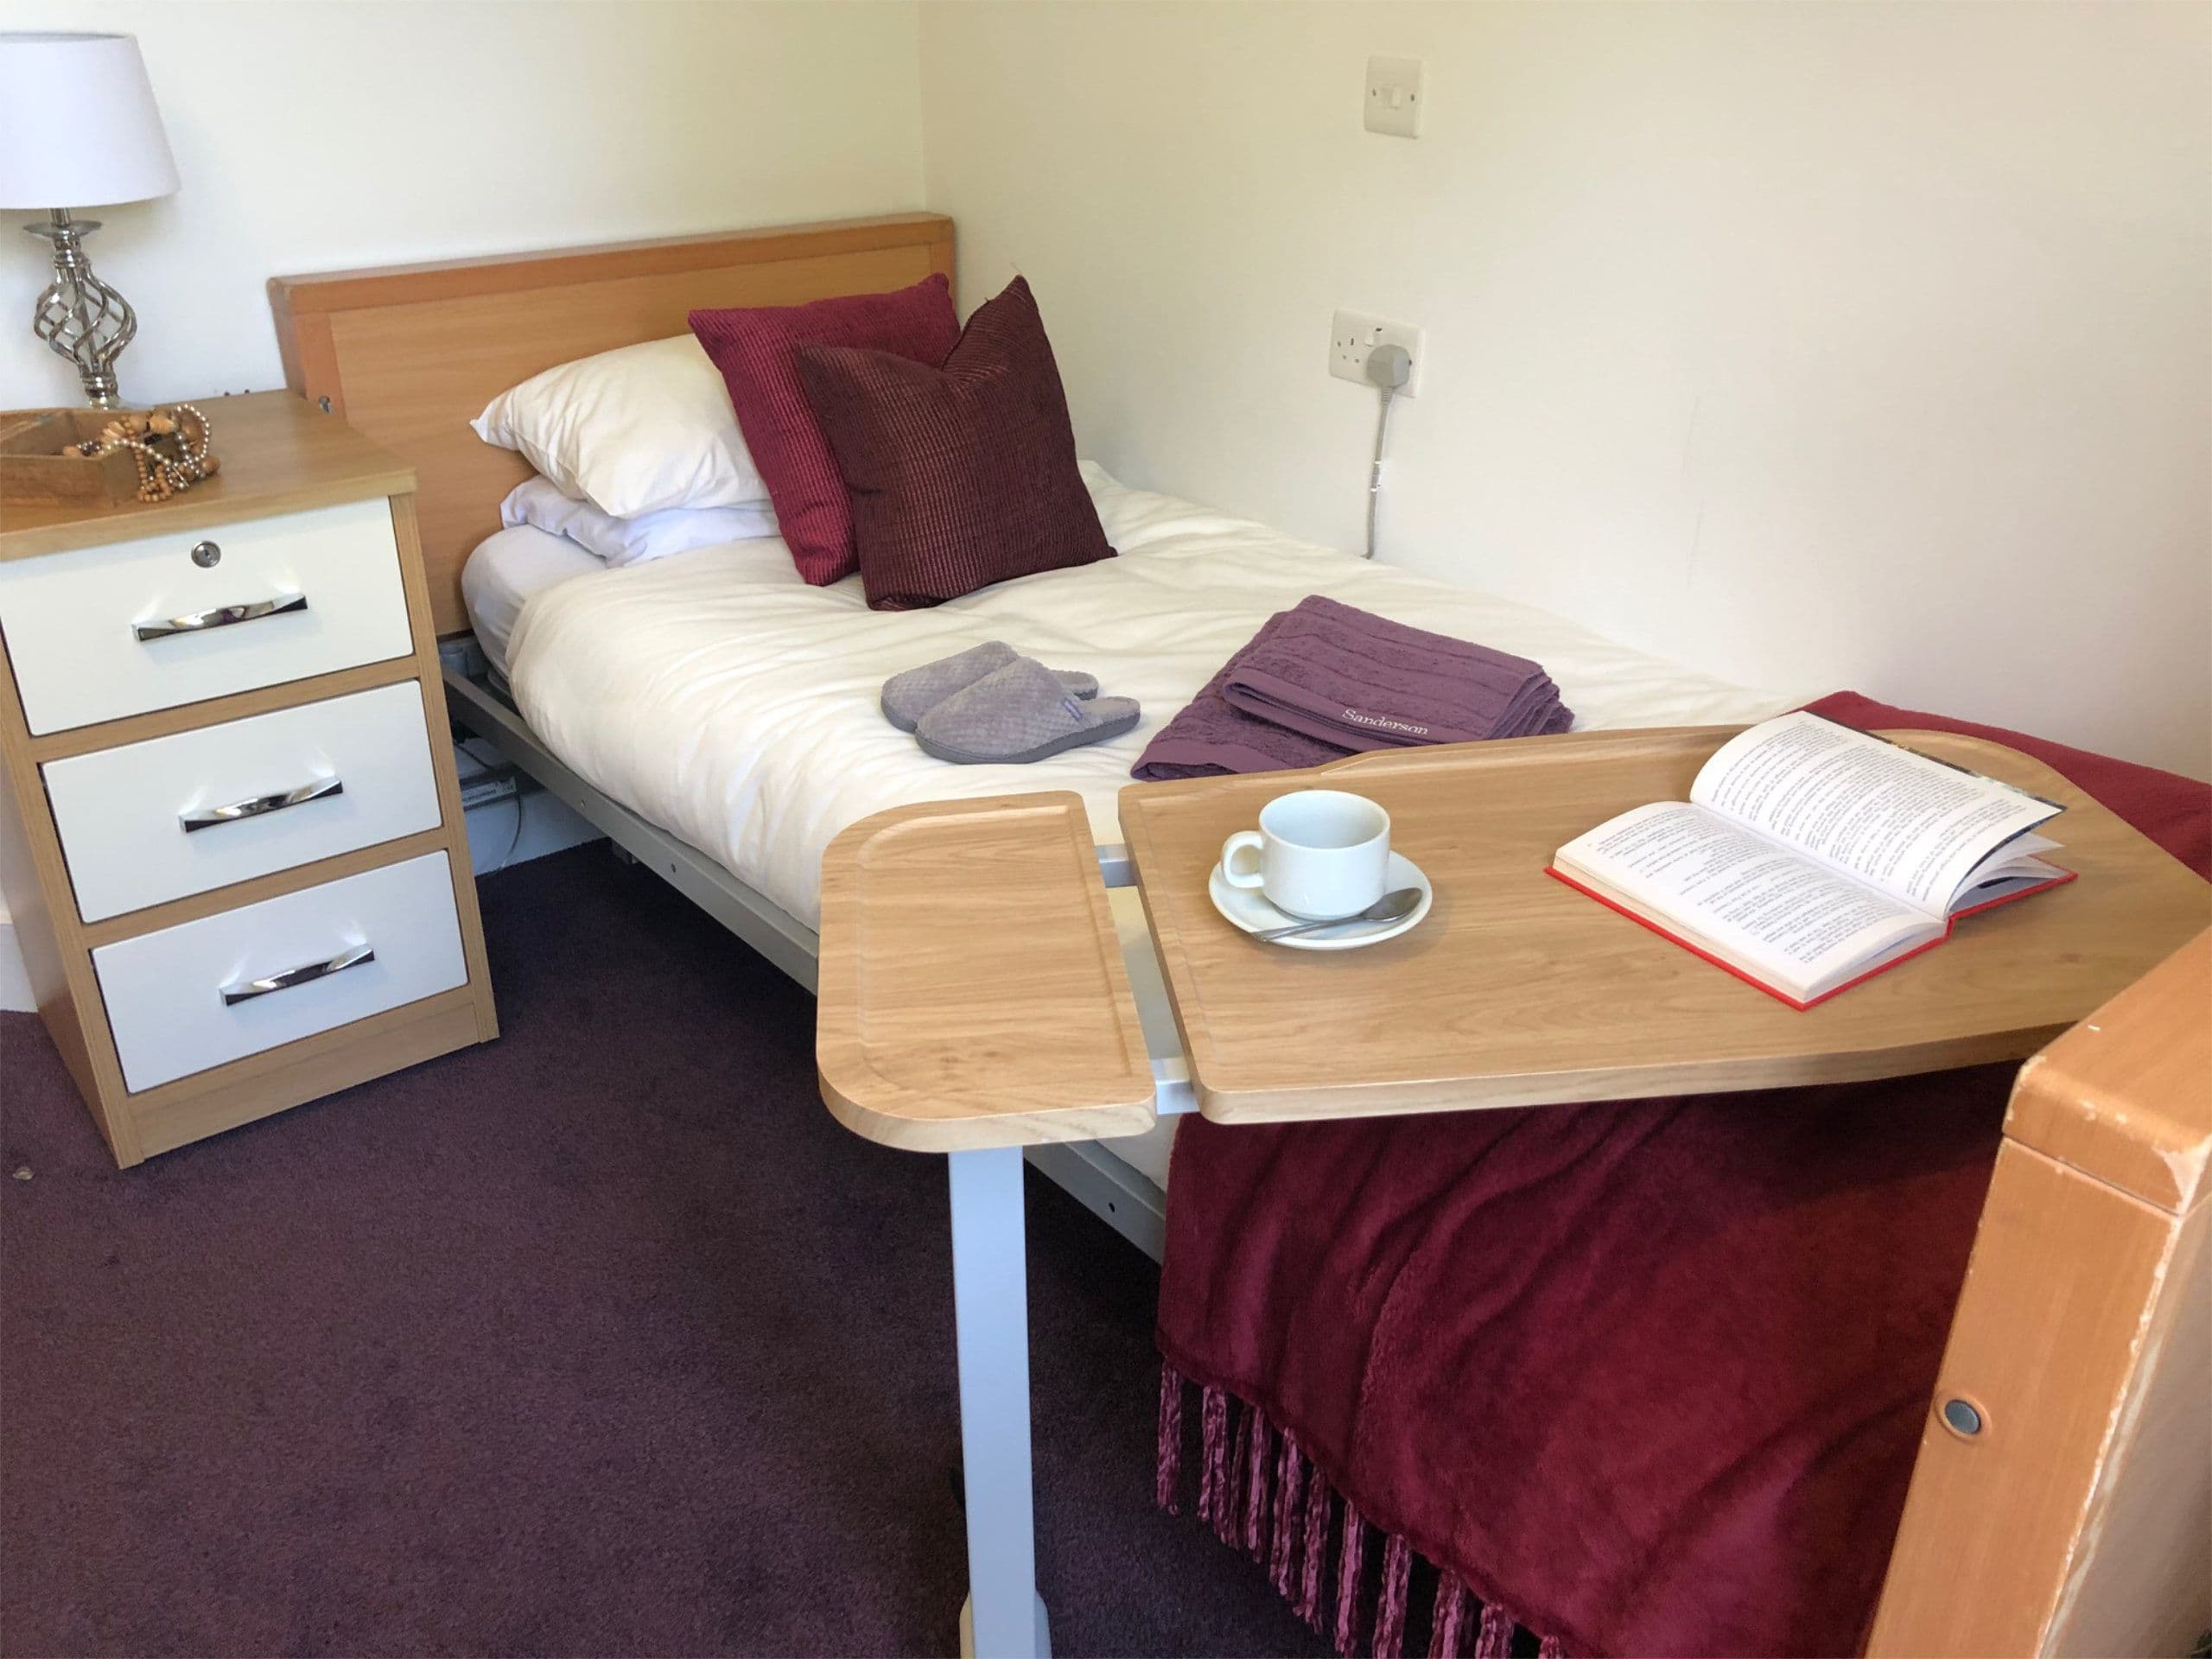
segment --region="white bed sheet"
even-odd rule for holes
[[[1248,520],[1120,485],[1088,463],[1084,472],[1117,559],[1004,583],[930,610],[870,612],[856,577],[825,588],[804,584],[776,538],[694,550],[637,567],[593,571],[540,589],[524,604],[509,645],[510,677],[521,712],[550,749],[602,791],[714,858],[804,923],[817,923],[820,857],[836,831],[872,812],[912,801],[1058,788],[1081,792],[1101,841],[1119,841],[1115,798],[1145,744],[1270,614],[1317,592],[1408,623],[1527,656],[1547,666],[1582,727],[1653,726],[1760,720],[1803,700],[1730,684],[1620,645],[1548,613],[1302,543]],[[1107,693],[1139,698],[1144,718],[1132,734],[1027,766],[953,766],[930,759],[880,715],[880,685],[893,673],[995,638],[1058,667],[1090,670]]]
[[[1545,664],[1583,728],[1756,721],[1806,700],[1730,684],[1614,643],[1549,613],[1305,543],[1248,520],[1121,485],[1088,462],[1084,472],[1117,559],[1005,583],[928,611],[868,611],[857,578],[818,588],[800,581],[779,539],[702,549],[638,566],[531,582],[506,646],[509,677],[524,717],[552,751],[605,793],[702,851],[810,926],[818,925],[820,858],[838,830],[872,812],[918,800],[1058,788],[1079,791],[1101,842],[1119,841],[1116,798],[1146,743],[1270,614],[1318,592],[1405,622],[1527,656]],[[1026,766],[956,766],[931,760],[880,716],[877,693],[893,672],[997,638],[1057,666],[1094,671],[1106,693],[1138,697],[1144,718],[1127,736]],[[1173,1120],[1110,1149],[1163,1186]],[[1140,982],[1137,999],[1157,1046],[1174,1041],[1162,988]],[[1144,921],[1133,893],[1114,893],[1116,917],[1127,944],[1141,943]],[[1148,950],[1132,954],[1141,982],[1157,979]]]
[[[464,602],[481,650],[503,677],[508,671],[508,644],[524,603],[537,593],[570,579],[607,569],[604,562],[569,538],[529,525],[501,529],[477,546],[464,566],[461,581]]]

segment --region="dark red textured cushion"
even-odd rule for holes
[[[693,310],[689,325],[723,376],[741,429],[776,509],[781,532],[804,578],[817,586],[836,582],[855,569],[851,514],[837,467],[799,383],[793,353],[804,342],[870,348],[932,365],[942,362],[960,335],[946,277],[935,273],[918,284],[892,292],[835,297],[792,307]]]
[[[1035,302],[1025,280],[1019,278],[978,309],[939,369],[878,351],[808,344],[798,351],[799,374],[849,493],[860,568],[871,608],[905,609],[932,606],[1001,581],[1113,557],[1079,473],[1063,387]]]

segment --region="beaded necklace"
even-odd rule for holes
[[[132,452],[138,476],[137,499],[149,503],[161,501],[220,471],[220,461],[211,453],[212,425],[197,405],[181,404],[141,415],[125,414],[111,422],[98,436],[73,446],[77,454],[92,457],[122,448]]]

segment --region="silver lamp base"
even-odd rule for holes
[[[136,313],[121,295],[94,275],[82,244],[83,234],[99,229],[99,221],[73,220],[66,208],[54,208],[47,223],[25,226],[27,232],[53,243],[54,279],[37,298],[33,332],[56,353],[76,365],[88,403],[109,409],[120,404],[115,361],[137,333]]]

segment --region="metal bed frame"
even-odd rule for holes
[[[812,929],[694,846],[670,834],[593,786],[552,753],[530,728],[509,696],[493,683],[473,636],[444,641],[442,652],[448,720],[467,735],[492,744],[503,758],[607,836],[616,849],[666,882],[810,994],[817,989],[819,937]],[[1094,1141],[1035,1145],[1023,1150],[1027,1162],[1156,1262],[1164,1253],[1165,1193],[1156,1183]],[[1153,1055],[1156,1109],[1163,1117],[1193,1110],[1186,1065],[1179,1052]],[[1101,869],[1109,888],[1132,885],[1124,849],[1116,845],[1100,848]]]

